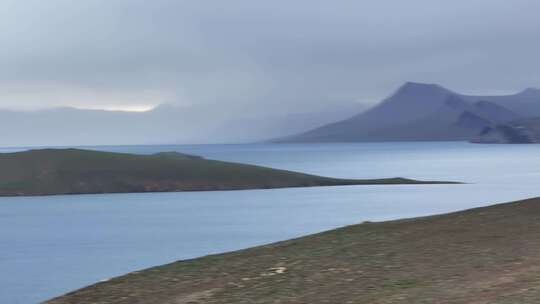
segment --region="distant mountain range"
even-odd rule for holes
[[[455,140],[471,140],[489,128],[528,117],[540,116],[540,90],[530,88],[514,95],[498,96],[471,96],[457,93],[435,84],[414,83],[410,82],[403,85],[392,95],[373,107],[350,118],[322,126],[300,134],[278,139],[275,142],[351,142],[374,141],[432,141]]]
[[[279,107],[259,109],[226,108],[221,105],[196,105],[183,107],[165,104],[144,112],[114,111],[79,109],[67,107],[32,111],[0,110],[0,146],[60,146],[105,145],[257,142],[265,138],[279,138],[273,142],[334,142],[474,140],[480,142],[492,142],[497,137],[504,143],[503,137],[494,135],[499,126],[540,116],[540,90],[531,88],[516,94],[503,96],[472,96],[457,93],[437,85],[410,82],[405,84],[389,97],[367,110],[362,104],[351,102],[338,102],[327,106],[323,102],[312,108],[302,107],[295,113]],[[521,125],[531,127],[530,121]],[[288,137],[281,137],[287,134],[296,134]],[[535,134],[533,129],[526,134]]]
[[[0,110],[0,146],[55,146],[100,145],[157,144],[253,142],[290,133],[302,132],[332,121],[345,118],[352,112],[362,111],[362,105],[355,103],[339,103],[331,108],[308,109],[292,113],[283,114],[281,109],[261,109],[262,114],[256,115],[249,111],[240,111],[233,109],[214,110],[224,106],[201,105],[186,107],[165,104],[148,111],[140,112],[96,110],[65,107],[31,111]]]

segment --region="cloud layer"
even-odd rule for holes
[[[173,0],[47,0],[0,0],[0,108],[43,108],[55,106],[70,106],[88,108],[144,109],[162,103],[176,103],[182,105],[212,105],[216,112],[250,111],[254,116],[269,111],[297,111],[303,108],[320,109],[339,103],[352,102],[371,103],[379,100],[404,81],[436,82],[461,92],[478,93],[514,92],[528,86],[540,86],[540,61],[536,59],[540,49],[538,37],[540,2],[532,0],[472,0],[348,1],[281,0],[271,1],[231,0],[227,1]]]

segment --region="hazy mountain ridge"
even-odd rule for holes
[[[485,101],[489,101],[505,108],[523,116],[540,116],[540,89],[532,88],[528,88],[518,93],[509,95],[493,96],[482,96],[460,95],[464,99],[471,102],[484,100]]]
[[[459,94],[438,85],[408,82],[402,86],[392,95],[373,107],[348,119],[320,127],[304,133],[276,140],[278,142],[333,142],[378,141],[426,141],[449,140],[469,140],[486,128],[518,119],[527,115],[534,115],[537,106],[540,111],[540,90],[529,89],[515,95],[501,96],[468,96]],[[513,99],[520,103],[516,107],[512,103]],[[530,104],[531,111],[526,110],[525,104]],[[505,105],[510,104],[512,109]]]
[[[470,140],[487,128],[522,118],[540,116],[540,90],[531,88],[516,94],[503,96],[473,96],[456,93],[439,85],[408,82],[378,104],[364,111],[362,104],[341,102],[334,105],[288,112],[283,109],[259,109],[256,115],[253,109],[232,108],[216,113],[213,105],[183,107],[165,104],[144,112],[113,111],[77,109],[68,107],[31,111],[0,110],[0,136],[3,146],[53,146],[76,145],[141,144],[220,143],[254,142],[266,138],[280,138],[276,142],[330,142]],[[299,134],[284,138],[284,134]]]
[[[141,112],[99,110],[64,107],[30,111],[0,110],[0,136],[2,146],[56,146],[79,145],[136,144],[218,143],[259,141],[263,138],[277,137],[290,132],[302,132],[338,119],[348,117],[350,113],[362,110],[362,105],[354,103],[341,103],[329,110],[322,108],[283,115],[278,109],[265,110],[265,115],[256,116],[234,109],[217,113],[207,106],[182,107],[170,104],[163,104],[151,110]]]

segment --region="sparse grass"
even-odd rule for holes
[[[283,242],[239,251],[177,262],[133,273],[87,287],[48,302],[48,304],[87,303],[232,303],[236,304],[249,303],[492,303],[504,304],[517,303],[540,303],[540,198],[435,216],[377,223],[365,223]]]
[[[6,196],[19,195],[41,195],[64,194],[141,192],[188,191],[253,189],[293,187],[375,184],[403,184],[436,183],[441,182],[424,182],[399,178],[371,180],[358,180],[329,178],[257,166],[203,159],[199,157],[172,152],[149,155],[140,155],[73,149],[44,149],[21,152],[0,154],[0,195]]]

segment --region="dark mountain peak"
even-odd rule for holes
[[[420,82],[406,81],[400,88],[400,89],[407,88],[443,88],[439,85],[434,83],[424,83]]]
[[[448,90],[439,85],[435,84],[422,83],[416,82],[405,82],[396,92],[396,94],[420,94],[428,92],[441,92],[439,91],[447,92]]]
[[[458,95],[453,92],[439,85],[435,84],[431,84],[411,82],[407,82],[400,87],[393,95],[386,99],[386,101],[398,101],[401,103],[409,103],[424,104],[428,103],[431,104],[435,103],[442,104],[449,95]]]

